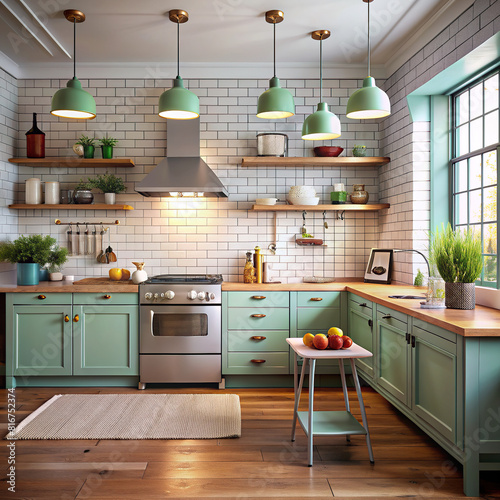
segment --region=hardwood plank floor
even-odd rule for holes
[[[350,444],[342,437],[317,437],[314,441],[314,467],[307,467],[307,440],[299,427],[295,443],[290,441],[293,394],[292,389],[241,389],[224,391],[240,395],[242,418],[242,437],[238,439],[200,440],[126,440],[16,441],[16,493],[7,491],[7,449],[3,445],[0,450],[0,465],[3,477],[0,486],[0,499],[22,499],[80,500],[85,499],[201,499],[205,498],[278,500],[303,499],[371,500],[393,498],[430,498],[437,500],[465,498],[462,492],[462,468],[452,458],[378,394],[369,388],[363,388],[376,465],[370,465],[364,436],[352,436]],[[16,390],[17,424],[56,393],[138,393],[135,389],[113,388],[30,388]],[[343,410],[342,392],[338,389],[316,389],[315,410]],[[496,472],[481,475],[481,499],[500,498],[500,483]],[[7,390],[1,390],[0,429],[7,430]],[[147,393],[222,392],[209,389],[155,389]],[[353,414],[360,419],[359,407],[354,391],[349,390]],[[301,409],[306,410],[307,390],[301,400]]]

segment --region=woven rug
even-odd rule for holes
[[[78,394],[76,395],[55,395],[19,424],[14,431],[10,432],[6,439],[196,439],[207,439],[241,437],[241,415],[238,395],[228,394],[145,394],[138,395],[120,394]]]

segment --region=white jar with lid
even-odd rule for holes
[[[60,204],[60,191],[59,182],[55,181],[47,182],[46,180],[45,185],[45,204]]]
[[[42,189],[41,180],[37,178],[31,178],[26,180],[25,187],[25,204],[31,204],[36,205],[42,203]]]

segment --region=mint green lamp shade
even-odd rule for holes
[[[66,87],[59,90],[53,95],[51,106],[51,114],[61,117],[77,119],[93,119],[96,115],[96,104],[92,95],[83,89],[79,80],[75,77],[68,81]]]
[[[328,105],[324,102],[320,102],[317,107],[317,111],[307,117],[303,123],[302,132],[302,139],[307,140],[328,140],[337,138],[341,136],[341,127],[339,118],[333,113],[328,110]]]
[[[370,119],[381,118],[390,115],[391,111],[391,107],[389,98],[385,92],[376,86],[374,77],[368,77],[363,80],[363,87],[354,92],[349,99],[347,106],[346,114],[347,118],[356,119]]]
[[[258,100],[257,117],[267,119],[279,119],[289,117],[295,115],[295,106],[293,97],[289,91],[281,87],[279,79],[276,77],[272,77],[269,83],[269,88],[261,94]]]
[[[162,93],[159,99],[159,116],[172,119],[193,119],[199,117],[199,99],[195,94],[184,87],[182,78],[178,75],[175,80],[172,88]]]

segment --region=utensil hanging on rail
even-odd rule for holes
[[[72,226],[70,222],[69,227],[69,228],[67,232],[67,244],[68,254],[71,255],[73,254],[72,239]]]

